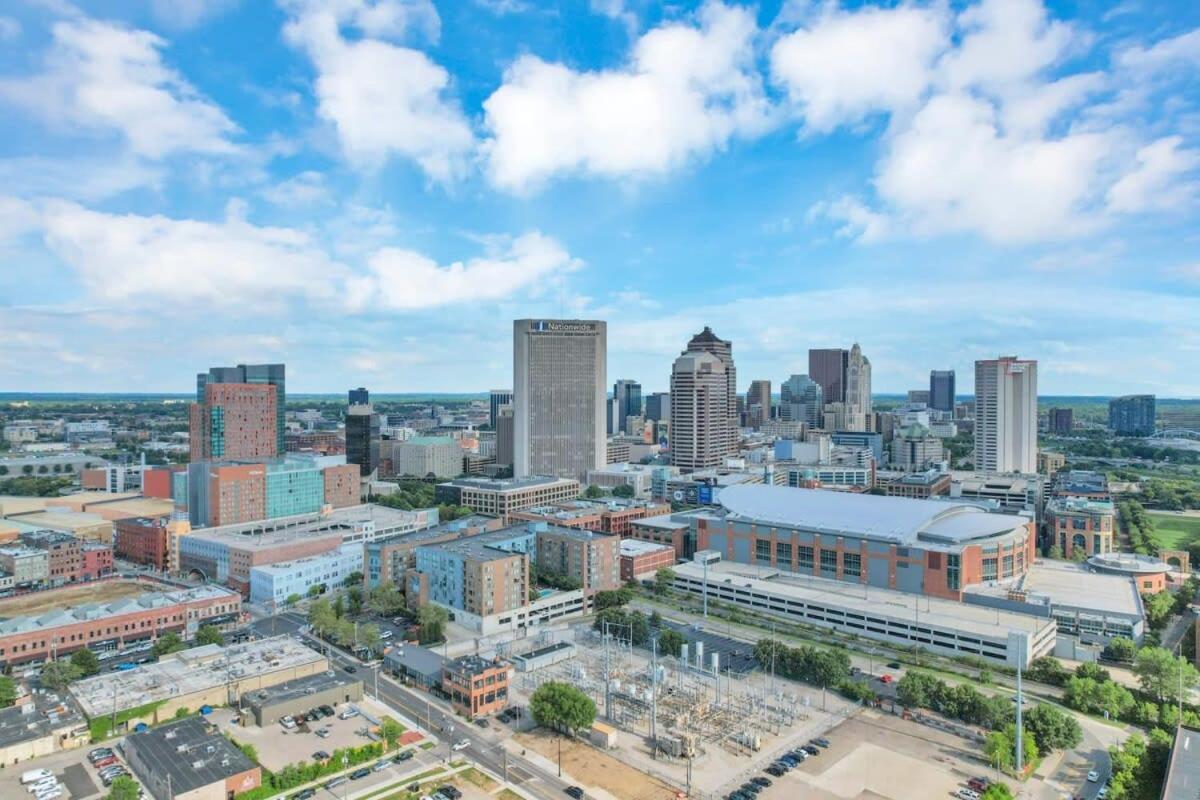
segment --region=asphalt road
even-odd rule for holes
[[[545,800],[562,800],[565,796],[564,791],[570,784],[524,759],[507,751],[484,735],[480,729],[455,716],[449,704],[430,694],[403,687],[389,677],[376,665],[368,665],[301,632],[306,623],[305,617],[295,612],[287,612],[275,616],[258,620],[248,625],[261,635],[298,634],[317,649],[326,652],[331,662],[339,668],[354,667],[363,681],[365,693],[374,694],[377,686],[378,698],[438,735],[442,742],[433,753],[448,760],[462,758],[472,761],[522,787],[526,791]],[[470,742],[469,747],[457,752],[451,751],[451,745],[464,739]],[[494,721],[493,726],[502,724]]]

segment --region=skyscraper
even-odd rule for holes
[[[513,463],[514,412],[512,405],[506,404],[499,407],[497,412],[496,431],[497,435],[496,462],[498,466],[511,467]]]
[[[845,397],[846,431],[868,431],[873,421],[873,413],[871,387],[871,365],[869,360],[864,356],[858,343],[854,343],[848,355],[845,377]]]
[[[642,416],[642,389],[640,383],[629,379],[621,379],[614,382],[613,395],[618,403],[618,424],[617,428],[620,432],[629,433],[627,422],[628,416]]]
[[[730,452],[729,445],[733,432],[733,421],[729,416],[728,382],[725,363],[711,352],[686,350],[673,363],[671,378],[671,413],[670,458],[672,464],[686,471],[718,466]]]
[[[803,422],[811,429],[821,428],[821,418],[824,405],[823,390],[821,386],[807,375],[793,375],[781,384],[781,400],[779,410],[780,419]]]
[[[752,381],[746,396],[746,407],[749,420],[749,426],[755,429],[760,428],[763,422],[771,418],[771,381],[760,379]]]
[[[490,391],[489,402],[489,423],[493,430],[497,430],[496,429],[500,406],[511,405],[513,401],[513,393],[511,389],[494,389]]]
[[[606,322],[589,320],[514,320],[514,476],[520,478],[535,475],[585,479],[587,470],[606,467],[607,453],[605,414],[607,397],[606,348]]]
[[[1056,408],[1048,409],[1047,418],[1047,430],[1051,433],[1058,435],[1071,435],[1074,429],[1073,418],[1073,409],[1069,408]]]
[[[359,387],[348,391],[348,406],[365,405],[370,405],[369,393],[367,389],[363,387]]]
[[[846,402],[846,376],[849,354],[845,349],[836,348],[834,349],[810,349],[808,353],[808,377],[823,387],[824,404]]]
[[[975,436],[974,467],[979,472],[1005,473],[1010,472],[1037,473],[1037,361],[1021,360],[1013,355],[992,360],[975,361]]]
[[[740,396],[737,389],[736,370],[732,355],[732,342],[721,339],[714,334],[710,327],[706,327],[689,341],[685,352],[708,352],[718,357],[725,366],[725,374],[727,383],[728,423],[728,435],[727,452],[731,455],[736,454],[738,441],[738,403]]]
[[[205,383],[201,399],[189,407],[189,429],[190,461],[195,462],[214,460],[261,460],[282,455],[276,436],[277,390],[275,386],[241,383]]]
[[[656,422],[665,421],[670,422],[670,395],[666,392],[656,392],[646,396],[645,407],[645,415],[646,419]]]
[[[1118,435],[1129,436],[1150,436],[1155,432],[1156,412],[1156,395],[1130,395],[1111,399],[1109,403],[1109,428]]]
[[[955,370],[931,370],[930,375],[929,392],[930,396],[929,405],[931,409],[953,413],[955,404]]]
[[[285,451],[284,436],[286,411],[285,372],[285,364],[269,364],[247,365],[242,364],[235,367],[213,367],[206,373],[197,374],[197,403],[205,403],[206,386],[214,384],[235,384],[268,385],[275,387],[276,412],[275,417],[276,445],[276,454],[281,454]]]
[[[349,392],[350,402],[345,419],[346,463],[358,465],[361,476],[371,475],[378,468],[381,436],[381,421],[379,415],[375,414],[369,402],[369,395],[366,389],[360,388]]]

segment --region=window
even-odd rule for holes
[[[771,543],[769,540],[755,539],[755,557],[757,562],[761,564],[769,564],[771,560]]]
[[[1002,560],[1002,576],[1006,578],[1013,576],[1014,558],[1012,555],[1005,555]]]
[[[775,547],[776,551],[776,560],[778,566],[783,567],[790,568],[792,560],[792,545],[790,541],[787,542],[777,542]]]
[[[947,577],[947,585],[948,589],[955,591],[959,590],[961,585],[961,556],[956,554],[948,554],[946,571]]]
[[[857,577],[861,576],[861,555],[852,553],[843,553],[843,574],[849,577]]]
[[[998,576],[997,569],[998,566],[996,557],[991,557],[982,559],[982,579],[986,581],[989,580],[996,580]]]
[[[828,549],[822,549],[820,554],[821,570],[823,574],[836,574],[837,568],[837,560],[838,554],[836,550]]]
[[[802,569],[812,569],[814,565],[814,551],[812,546],[803,545],[799,545],[797,549],[798,566]]]

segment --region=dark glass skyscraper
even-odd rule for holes
[[[348,390],[348,401],[350,406],[361,405],[370,405],[369,394],[367,388],[359,387],[360,388]]]
[[[628,433],[626,419],[631,416],[642,416],[642,389],[640,383],[627,379],[620,379],[615,382],[613,392],[618,405],[617,414],[617,427],[621,432]]]
[[[375,414],[371,406],[366,404],[349,406],[345,421],[346,457],[347,464],[355,464],[359,466],[360,475],[366,476],[374,472],[378,467],[380,447],[381,424],[379,415]]]
[[[846,377],[849,359],[849,351],[839,348],[832,349],[809,349],[808,354],[808,377],[823,388],[823,403],[846,403]]]
[[[489,402],[489,423],[493,430],[497,429],[499,413],[499,409],[503,406],[507,405],[511,406],[513,402],[513,391],[510,389],[494,389],[490,391]]]
[[[1154,395],[1131,395],[1110,399],[1109,404],[1109,428],[1118,435],[1133,436],[1148,436],[1153,434],[1155,430],[1156,408],[1156,399]]]
[[[670,421],[670,395],[666,392],[656,392],[647,396],[645,402],[645,415],[646,419],[656,422],[665,421]]]
[[[953,412],[955,403],[955,370],[930,370],[929,406],[931,409],[949,412]]]

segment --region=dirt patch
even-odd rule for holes
[[[39,614],[51,610],[81,605],[87,603],[108,603],[122,598],[135,596],[156,590],[154,585],[135,581],[110,580],[32,593],[0,601],[0,618]]]
[[[604,752],[578,741],[562,739],[562,765],[564,774],[568,773],[585,788],[591,786],[600,788],[622,800],[674,800],[677,791],[663,782],[620,761]],[[519,734],[514,737],[523,747],[528,747],[556,763],[558,756],[558,744],[555,737],[540,731]]]

